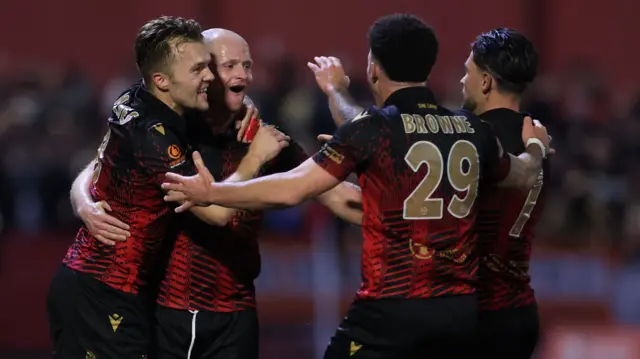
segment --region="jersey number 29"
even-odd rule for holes
[[[423,164],[427,164],[427,173],[410,195],[405,199],[403,209],[403,218],[412,220],[439,219],[443,218],[444,202],[443,198],[432,198],[433,194],[440,185],[443,179],[445,163],[440,149],[433,143],[426,141],[418,141],[411,146],[405,156],[405,161],[415,173]],[[480,166],[477,148],[470,141],[460,140],[453,144],[450,150],[447,162],[447,179],[453,189],[459,192],[466,192],[464,196],[457,194],[453,195],[447,208],[448,213],[457,218],[465,218],[470,214],[478,193]],[[464,162],[469,165],[464,169]]]

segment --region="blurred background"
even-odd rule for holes
[[[527,34],[536,44],[542,60],[539,78],[527,93],[526,108],[547,125],[554,139],[553,185],[534,250],[532,277],[540,305],[543,334],[538,359],[640,359],[640,185],[640,148],[640,71],[637,64],[640,48],[634,44],[640,33],[640,2],[630,0],[464,0],[432,1],[398,0],[387,2],[325,0],[317,4],[291,0],[173,0],[139,1],[25,0],[1,3],[0,32],[4,34],[0,52],[0,358],[38,359],[51,357],[44,303],[48,283],[79,226],[67,198],[72,179],[97,152],[110,107],[118,94],[137,78],[132,51],[136,31],[145,21],[163,14],[196,18],[205,27],[226,27],[248,39],[255,63],[252,93],[265,120],[279,124],[311,152],[319,147],[314,135],[334,131],[324,96],[319,93],[304,63],[316,55],[341,56],[353,81],[352,90],[363,104],[371,100],[364,81],[367,51],[366,30],[378,16],[394,12],[416,12],[433,25],[441,41],[440,59],[429,82],[443,104],[459,106],[463,65],[475,35],[495,27],[513,27]],[[359,285],[360,230],[341,223],[314,202],[299,207],[268,214],[261,242],[264,268],[258,283],[263,358],[318,358]]]

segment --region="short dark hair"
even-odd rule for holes
[[[438,50],[438,41],[432,28],[418,17],[410,14],[394,14],[379,18],[371,27],[368,34],[369,44],[372,56],[385,72],[390,80],[398,82],[425,82],[429,76],[437,58]]]
[[[198,42],[203,41],[202,30],[200,25],[197,21],[180,17],[166,16],[161,16],[146,23],[139,29],[135,44],[135,51],[136,63],[139,70],[144,79],[148,81],[151,74],[165,67],[173,55],[173,52],[178,45],[185,42]]]
[[[539,59],[538,54],[533,44],[522,34],[515,30],[506,28],[497,28],[479,35],[472,45],[473,61],[481,70],[489,72],[495,79],[499,89],[520,95],[535,78],[537,74]]]

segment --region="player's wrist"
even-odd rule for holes
[[[543,142],[539,139],[534,137],[535,138],[529,138],[524,146],[528,149],[532,146],[539,148],[542,158],[546,158],[546,147]]]
[[[95,203],[91,202],[83,202],[81,203],[76,205],[76,212],[77,216],[81,219],[84,219],[87,214],[90,213],[92,208]]]
[[[332,96],[348,94],[348,88],[347,86],[332,84],[327,87],[326,95],[330,97]]]
[[[250,150],[245,156],[241,162],[245,163],[245,166],[255,171],[259,170],[259,168],[267,162],[267,154],[258,151],[254,151]]]
[[[216,187],[217,185],[215,181],[213,181],[209,183],[209,188],[207,198],[207,205],[210,205],[215,203],[217,199],[216,192],[217,191]]]
[[[544,158],[544,147],[536,143],[531,143],[526,146],[526,151],[532,158],[536,160],[536,162],[541,162]]]
[[[214,181],[209,181],[205,193],[201,193],[198,200],[179,201],[175,203],[180,206],[188,205],[187,209],[190,211],[196,210],[203,210],[207,207],[215,204],[218,199],[220,191],[217,187],[221,184]]]

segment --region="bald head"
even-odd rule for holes
[[[247,60],[251,61],[249,46],[245,39],[238,34],[230,30],[219,28],[212,28],[202,32],[205,44],[208,50],[215,59],[218,66],[224,62],[231,60],[237,60],[242,62]]]
[[[218,39],[231,40],[241,42],[248,46],[247,41],[238,34],[230,30],[219,28],[213,28],[203,31],[202,33],[205,43],[207,44],[216,42]]]
[[[246,87],[252,82],[252,61],[249,46],[245,39],[238,34],[230,30],[219,28],[207,29],[202,33],[207,50],[211,53],[215,66],[211,66],[217,76],[218,81],[220,81],[226,90],[226,103],[229,109],[233,112],[237,111],[242,107]]]

